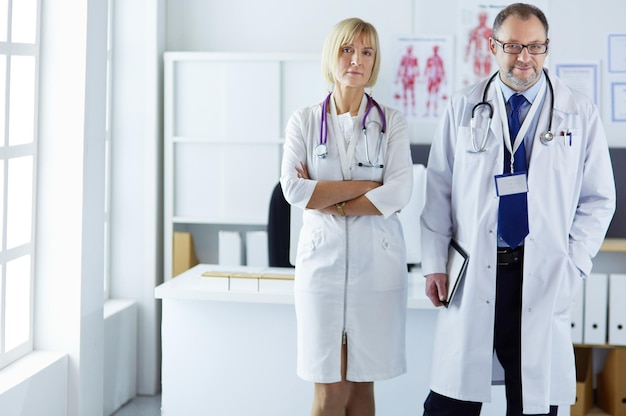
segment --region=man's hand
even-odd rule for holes
[[[430,299],[434,306],[438,307],[443,305],[442,301],[444,301],[447,297],[447,288],[448,278],[447,274],[443,273],[434,273],[426,276],[425,292],[426,296]]]

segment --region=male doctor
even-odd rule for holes
[[[421,218],[423,255],[422,266],[426,281],[426,294],[437,307],[448,296],[446,265],[450,240],[455,239],[469,254],[469,265],[465,277],[448,307],[440,309],[435,337],[430,392],[424,404],[424,416],[455,415],[479,415],[482,403],[490,401],[493,368],[503,368],[507,403],[507,415],[556,415],[558,406],[575,402],[575,363],[570,331],[570,309],[572,301],[592,267],[592,260],[602,243],[615,209],[615,189],[607,143],[600,117],[592,101],[569,88],[543,68],[548,51],[548,25],[544,12],[532,5],[517,3],[504,8],[495,19],[489,44],[500,68],[493,78],[464,89],[452,97],[432,145],[428,163],[426,204]]]

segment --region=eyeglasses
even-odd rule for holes
[[[538,44],[532,44],[526,45],[515,43],[502,43],[493,37],[494,42],[498,45],[502,47],[503,51],[508,54],[520,54],[525,47],[530,55],[535,55],[546,54],[548,47],[548,43]]]

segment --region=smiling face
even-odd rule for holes
[[[338,58],[334,76],[337,84],[345,87],[364,88],[368,83],[371,77],[375,61],[376,52],[369,41],[369,37],[362,34],[351,43],[347,44],[341,46],[338,53]]]
[[[523,48],[520,54],[509,54],[504,52],[502,47],[496,43],[494,39],[490,39],[490,49],[495,56],[501,71],[500,76],[505,84],[517,91],[523,91],[529,88],[539,80],[547,54],[530,55],[527,48]],[[499,29],[494,34],[494,38],[503,44],[508,43],[515,43],[524,45],[537,44],[544,44],[548,42],[546,31],[540,20],[535,15],[530,15],[528,19],[523,20],[514,15],[509,15],[503,22]]]

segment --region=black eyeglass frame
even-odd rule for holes
[[[518,43],[504,43],[499,41],[495,38],[492,37],[493,41],[502,48],[503,52],[508,54],[512,54],[517,55],[521,53],[525,47],[528,53],[532,55],[542,55],[547,53],[549,44],[549,39],[544,43],[535,43],[526,45]],[[521,47],[519,52],[515,52],[507,51],[506,46],[516,45]],[[541,46],[544,48],[543,52],[531,52],[530,47],[534,46]]]

